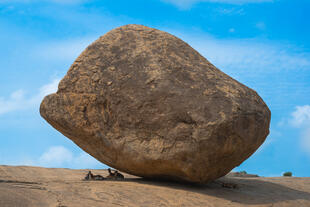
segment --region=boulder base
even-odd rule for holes
[[[174,36],[162,31],[139,25],[126,25],[113,30],[101,37],[85,49],[72,65],[66,75],[59,84],[57,93],[46,96],[41,104],[40,113],[50,124],[95,158],[108,165],[124,172],[143,177],[169,179],[203,183],[223,176],[247,159],[264,141],[269,132],[270,112],[266,105],[256,92],[223,73],[187,44]]]

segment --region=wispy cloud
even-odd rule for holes
[[[53,41],[43,42],[33,47],[28,52],[29,57],[34,57],[38,59],[42,60],[48,63],[51,62],[65,62],[72,63],[87,46],[97,38],[95,37],[85,37],[83,38],[79,38],[67,40],[57,41]],[[57,78],[48,83],[40,87],[36,94],[29,94],[25,88],[14,91],[7,97],[0,97],[0,115],[20,110],[25,110],[39,105],[45,95],[58,91],[57,90],[58,84],[61,78]]]
[[[57,91],[58,84],[60,80],[61,79],[54,79],[54,80],[47,84],[42,86],[39,90],[38,93],[31,96],[27,97],[25,91],[22,89],[18,90],[14,92],[7,98],[0,97],[0,115],[20,110],[24,110],[28,109],[32,107],[35,107],[40,103],[44,96]]]
[[[54,146],[52,147],[51,147],[45,152],[41,155],[38,162],[41,164],[43,164],[42,166],[54,167],[56,166],[58,167],[63,165],[72,161],[73,157],[73,155],[71,151],[62,146]]]
[[[216,9],[217,12],[224,15],[244,15],[245,13],[244,8],[234,8],[236,7],[228,8],[224,8],[220,7]]]
[[[58,168],[86,169],[103,168],[106,166],[88,154],[86,152],[82,151],[78,153],[74,153],[66,147],[60,145],[58,146],[52,146],[46,149],[46,151],[36,158],[26,157],[24,156],[20,159],[9,160],[9,158],[1,157],[0,162],[1,164],[12,165],[35,166],[45,167]]]
[[[295,111],[291,114],[291,118],[290,121],[291,125],[295,127],[305,127],[309,126],[310,128],[310,105],[306,105],[302,106],[296,106]]]
[[[265,30],[266,28],[266,26],[264,22],[259,22],[257,23],[256,24],[256,28],[258,28],[260,30]]]
[[[57,60],[58,61],[69,61],[73,62],[84,49],[91,43],[95,40],[96,40],[96,37],[85,37],[83,38],[79,38],[75,39],[51,42],[42,43],[42,44],[33,49],[32,53],[34,53],[32,55],[38,58],[40,58],[44,60],[51,61]]]
[[[282,136],[282,133],[281,132],[274,129],[270,129],[270,132],[268,136],[264,142],[257,150],[255,153],[256,154],[258,154],[262,152],[268,148],[270,146],[278,139]]]
[[[62,167],[78,169],[85,168],[95,168],[99,166],[100,166],[104,165],[98,161],[85,152],[82,152],[76,155],[73,153],[68,149],[63,146],[52,146],[45,152],[40,156],[38,160],[33,161],[32,164],[44,167]]]
[[[235,31],[235,29],[234,28],[230,28],[229,31],[230,33],[234,33]]]
[[[307,151],[307,153],[310,157],[310,125],[309,127],[303,130],[301,136],[301,146],[306,153]]]
[[[24,91],[20,89],[12,93],[9,98],[5,99],[5,98],[0,97],[0,114],[3,114],[8,112],[13,111],[23,106],[19,104],[24,98]]]
[[[300,128],[301,132],[300,139],[300,143],[301,147],[304,151],[308,153],[309,157],[310,155],[310,105],[305,105],[303,106],[298,106],[296,107],[294,112],[291,114],[291,118],[289,121],[289,122],[293,127]]]
[[[257,38],[249,39],[223,39],[215,38],[208,34],[203,34],[199,35],[193,34],[188,34],[176,31],[169,31],[172,33],[181,38],[187,42],[211,62],[220,68],[226,69],[243,70],[241,69],[263,70],[267,71],[274,70],[293,70],[309,68],[310,66],[310,53],[304,52],[299,48],[293,45],[277,43]]]
[[[194,4],[202,2],[218,3],[233,4],[243,4],[256,3],[273,2],[273,0],[162,0],[162,1],[173,4],[174,5],[181,9],[187,9],[194,5]]]
[[[0,4],[3,3],[30,3],[45,2],[61,4],[77,4],[84,3],[90,0],[0,0]]]
[[[40,99],[49,94],[54,93],[57,91],[59,81],[61,80],[57,78],[58,79],[55,79],[49,83],[45,85],[42,86],[39,91],[40,91],[38,97],[39,99],[40,97]]]
[[[221,68],[256,69],[280,70],[291,69],[302,69],[310,67],[310,53],[303,52],[301,49],[293,45],[277,43],[256,38],[250,39],[223,39],[215,38],[209,34],[202,34],[200,35],[183,33],[182,31],[177,31],[164,28],[162,29],[169,31],[187,42],[213,63]],[[61,41],[49,42],[37,46],[32,52],[33,56],[48,60],[48,61],[61,60],[72,61],[92,42],[98,38],[94,36]],[[229,32],[233,33],[237,30],[234,28],[230,28]]]

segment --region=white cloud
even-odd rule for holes
[[[234,28],[230,28],[229,31],[230,33],[234,33],[235,31],[235,29]]]
[[[266,28],[266,26],[264,22],[259,22],[257,23],[256,24],[256,28],[258,28],[260,30],[265,30]]]
[[[303,106],[296,106],[296,107],[295,111],[291,114],[291,117],[290,122],[292,126],[297,127],[310,127],[310,105],[305,105]]]
[[[26,157],[22,157],[24,158],[17,160],[19,159],[8,159],[8,158],[4,156],[0,158],[0,161],[1,165],[5,165],[22,166],[35,166],[35,164],[32,159]]]
[[[5,165],[26,166],[37,166],[41,167],[60,168],[83,169],[92,169],[105,168],[106,166],[85,152],[80,150],[80,152],[74,153],[66,147],[59,145],[61,146],[53,146],[49,147],[46,151],[36,158],[24,156],[20,159],[15,159],[13,160],[8,157],[0,156],[0,163]]]
[[[233,4],[242,4],[255,3],[272,2],[274,1],[272,0],[162,0],[162,1],[173,4],[174,5],[181,9],[187,9],[194,5],[194,4],[202,2],[218,3]]]
[[[30,3],[43,2],[47,2],[61,4],[78,4],[87,2],[89,0],[0,0],[0,3]]]
[[[52,167],[57,166],[61,166],[72,161],[73,157],[73,154],[69,150],[62,146],[55,146],[50,148],[45,152],[43,153],[39,159],[39,163],[43,165],[41,166]]]
[[[57,3],[64,4],[77,4],[86,2],[89,0],[46,0],[44,1]]]
[[[41,99],[45,96],[49,94],[54,93],[57,91],[58,87],[58,86],[60,79],[54,79],[51,83],[44,85],[40,88],[40,92],[38,96]]]
[[[0,97],[0,115],[19,110],[24,110],[28,109],[32,107],[36,107],[41,102],[44,97],[45,96],[49,94],[57,91],[58,84],[60,80],[61,79],[55,79],[50,83],[44,85],[40,88],[38,93],[29,97],[26,97],[25,91],[21,89],[14,92],[7,98]]]
[[[244,15],[245,13],[245,12],[243,8],[234,8],[236,7],[230,8],[222,8],[220,7],[216,9],[216,11],[224,15]]]
[[[99,166],[100,166],[104,165],[98,161],[94,158],[88,154],[84,152],[83,152],[78,155],[78,156],[73,158],[72,164],[71,168],[75,168],[79,169],[84,168],[82,169],[89,168],[95,168]]]
[[[277,43],[256,38],[257,39],[219,39],[207,34],[187,34],[174,31],[169,31],[190,44],[194,48],[198,51],[212,63],[223,70],[237,71],[239,73],[243,70],[249,73],[248,69],[257,72],[264,70],[266,72],[272,70],[288,70],[293,69],[295,70],[309,68],[310,66],[310,53],[306,53],[293,45]]]
[[[41,59],[48,61],[46,62],[55,61],[64,61],[73,62],[84,49],[92,42],[97,38],[92,37],[87,38],[82,38],[70,40],[44,43],[39,46],[35,47],[31,52],[31,56]],[[0,115],[11,112],[19,110],[23,110],[28,109],[32,107],[38,106],[39,104],[46,95],[56,92],[60,79],[56,78],[49,83],[43,86],[39,89],[38,93],[33,95],[27,96],[25,90],[21,89],[15,91],[8,97],[0,97]]]
[[[94,158],[88,154],[84,152],[82,152],[77,155],[74,154],[68,149],[63,146],[52,146],[45,152],[41,155],[37,161],[32,161],[31,163],[32,165],[36,165],[44,167],[65,168],[72,168],[76,169],[95,168],[102,166],[103,164],[98,161]]]
[[[301,137],[301,141],[300,143],[303,150],[310,156],[310,125],[307,129],[306,127],[302,132]]]
[[[223,39],[215,38],[209,34],[189,34],[181,31],[172,31],[168,28],[161,28],[181,38],[187,42],[197,50],[211,62],[225,71],[226,70],[236,71],[238,68],[238,73],[243,70],[245,71],[250,69],[258,71],[261,70],[271,70],[302,69],[310,67],[310,53],[306,53],[293,45],[277,43],[257,38],[249,39]],[[97,37],[92,36],[77,39],[45,43],[35,48],[32,55],[48,61],[54,60],[57,61],[64,60],[71,63],[90,43],[94,41]],[[233,33],[237,30],[230,27],[229,32]]]
[[[289,122],[293,127],[300,128],[301,132],[300,139],[300,145],[303,150],[310,156],[310,105],[305,105],[303,106],[297,106],[295,110],[291,115],[291,120],[290,118]]]
[[[278,139],[281,138],[282,134],[281,132],[273,129],[270,129],[270,132],[268,136],[264,142],[257,150],[255,153],[255,155],[256,155],[264,151],[270,146]]]
[[[24,91],[22,90],[18,90],[14,92],[13,92],[8,99],[7,99],[0,97],[0,114],[3,114],[12,111],[21,107],[19,104],[24,98]]]
[[[51,61],[55,60],[60,61],[62,60],[72,62],[76,59],[85,48],[97,38],[94,37],[90,37],[86,38],[82,38],[76,39],[51,42],[44,43],[34,49],[33,54],[33,56],[46,60]]]

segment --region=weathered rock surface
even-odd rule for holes
[[[40,113],[51,125],[73,141],[84,150],[100,161],[112,167],[131,174],[146,177],[155,177],[189,181],[194,182],[206,182],[227,174],[231,169],[240,164],[252,154],[264,141],[269,132],[270,112],[266,105],[256,92],[233,79],[219,70],[186,43],[172,35],[162,31],[139,25],[127,25],[113,30],[101,37],[89,46],[75,61],[64,78],[60,82],[57,93],[46,96],[40,106]]]

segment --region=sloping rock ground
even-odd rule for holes
[[[310,178],[304,178],[294,177],[290,178],[284,177],[262,178],[263,177],[251,178],[242,178],[224,177],[217,180],[206,185],[193,185],[178,183],[149,180],[144,179],[125,174],[125,181],[81,181],[88,170],[79,170],[16,166],[0,166],[0,207],[83,207],[87,206],[98,207],[107,206],[112,207],[116,206],[137,207],[135,206],[186,207],[196,206],[211,207],[218,207],[227,206],[234,207],[239,206],[298,207],[310,207]],[[222,182],[238,184],[236,189],[222,187]],[[91,170],[95,174],[100,174],[104,176],[108,174],[106,170]]]

